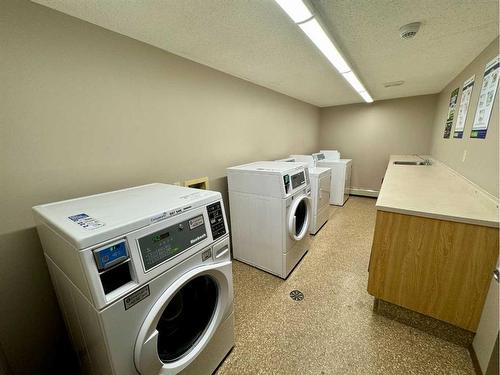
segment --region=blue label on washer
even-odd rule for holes
[[[90,217],[86,214],[82,213],[83,214],[73,215],[75,216],[71,216],[68,218],[74,221],[77,222],[84,219]]]

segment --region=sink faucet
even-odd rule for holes
[[[431,160],[427,158],[425,159],[420,156],[421,155],[416,154],[414,155],[423,160],[422,164],[425,165],[430,166],[428,165],[432,165],[432,164]]]

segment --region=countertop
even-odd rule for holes
[[[376,205],[378,210],[412,215],[444,220],[460,222],[491,227],[499,227],[499,214],[498,201],[462,176],[442,163],[425,155],[391,155],[389,163]],[[410,161],[422,161],[422,159],[430,159],[433,165],[425,166],[403,165],[394,165],[393,161],[397,160]]]

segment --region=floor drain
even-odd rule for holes
[[[290,293],[290,297],[295,301],[300,301],[304,299],[304,295],[301,291],[297,290],[292,290]]]

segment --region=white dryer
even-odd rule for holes
[[[231,227],[234,258],[285,279],[309,249],[308,228],[311,218],[310,187],[306,179],[306,171],[302,163],[294,163],[265,161],[227,168],[230,207]]]
[[[309,229],[310,233],[314,235],[317,233],[328,220],[329,216],[330,186],[331,182],[331,168],[316,167],[314,158],[310,155],[290,155],[290,157],[284,160],[307,163],[311,187],[312,205],[312,216]]]
[[[217,367],[234,345],[232,264],[230,258],[229,239],[221,193],[162,184],[151,184],[128,189],[34,207],[34,214],[49,270],[70,336],[85,374],[114,374],[119,375],[192,373],[197,374],[211,374]]]
[[[332,172],[331,179],[330,200],[330,204],[340,206],[344,205],[349,197],[351,185],[351,173],[352,159],[340,159],[340,153],[336,150],[322,150],[318,153],[312,155],[316,160],[316,165],[319,167],[324,167],[331,168]]]

